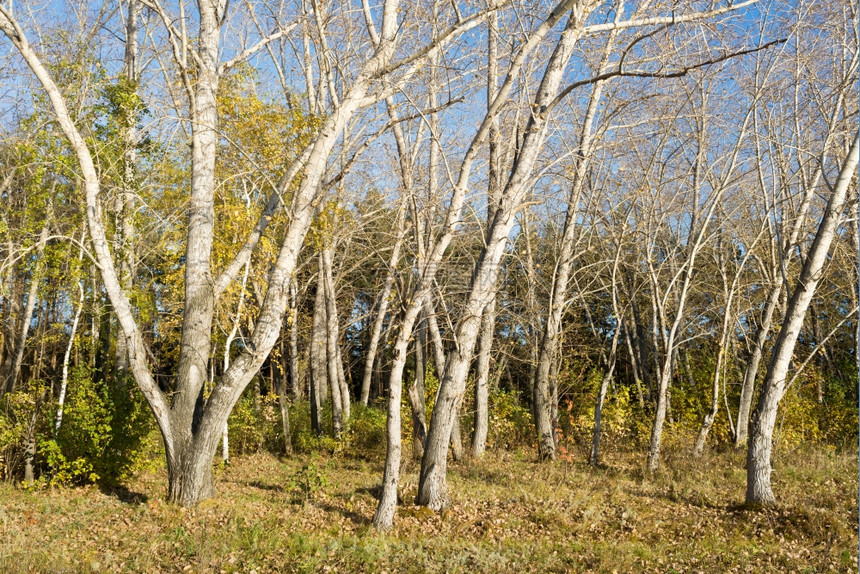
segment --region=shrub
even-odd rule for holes
[[[0,474],[5,480],[23,479],[25,450],[30,435],[34,434],[37,438],[44,433],[46,414],[50,412],[50,406],[46,404],[40,399],[48,392],[43,383],[37,382],[28,389],[7,394],[0,398],[0,455],[2,455],[2,466],[0,466]]]
[[[330,404],[326,403],[321,408],[321,419],[323,431],[323,435],[318,435],[312,430],[311,422],[310,401],[304,400],[290,406],[290,418],[293,449],[299,453],[311,453],[321,451],[333,452],[337,448],[337,443],[331,436],[332,425]]]
[[[497,389],[491,389],[489,397],[489,415],[488,446],[506,448],[530,442],[533,436],[533,422],[531,413],[528,408],[523,406],[518,391]]]
[[[365,406],[359,402],[352,406],[351,418],[343,441],[351,448],[361,451],[379,452],[384,451],[386,443],[386,431],[387,415],[386,411],[374,405]]]
[[[153,426],[149,410],[138,388],[131,382],[112,385],[94,377],[88,366],[79,366],[72,371],[69,381],[62,423],[58,433],[53,435],[53,425],[49,425],[39,443],[39,452],[47,466],[46,480],[53,484],[67,485],[94,482],[113,484],[129,475],[138,463],[143,443]],[[54,414],[57,405],[52,403]]]

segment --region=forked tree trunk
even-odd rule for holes
[[[480,324],[481,309],[489,302],[490,285],[494,284],[504,242],[512,226],[513,214],[510,207],[501,219],[497,210],[494,218],[493,231],[488,234],[492,239],[481,255],[471,285],[464,318],[457,327],[459,347],[448,359],[441,382],[422,463],[418,502],[434,508],[441,508],[447,501],[445,479],[448,446],[455,416]],[[436,270],[460,220],[473,162],[495,116],[507,99],[513,84],[513,77],[521,68],[526,56],[565,14],[572,3],[566,3],[564,8],[555,10],[516,56],[498,96],[483,120],[466,153],[451,195],[445,220],[445,232],[435,241],[419,269],[420,283],[407,308],[400,335],[411,332],[420,305],[428,304]],[[390,454],[386,461],[386,479],[383,486],[390,489],[388,478],[390,472],[397,472],[391,463],[392,456],[400,457],[399,445],[389,444]],[[515,208],[520,206],[523,174],[518,174],[513,201]],[[393,410],[400,407],[389,400],[389,429],[393,428],[391,418],[399,419],[399,414]],[[538,146],[527,151],[525,164],[530,172]],[[378,513],[373,522],[377,528],[386,528],[384,517]],[[396,500],[388,503],[391,517]],[[538,124],[537,129],[541,140],[544,132]],[[433,329],[431,310],[428,315]],[[399,353],[405,353],[405,343]],[[558,65],[559,79],[561,71]]]
[[[474,456],[482,456],[485,452],[489,418],[488,406],[489,392],[490,366],[493,339],[495,332],[495,316],[496,300],[494,296],[483,311],[481,329],[479,340],[475,394],[474,423],[471,450]],[[499,198],[501,174],[501,141],[498,124],[498,118],[493,118],[488,139],[489,147],[487,225],[492,222]],[[487,34],[488,41],[487,64],[487,107],[488,111],[498,94],[498,16],[495,12],[489,16]]]
[[[775,310],[787,293],[784,289],[784,271],[795,256],[797,241],[807,219],[811,203],[823,175],[823,164],[819,163],[808,181],[791,227],[783,234],[785,238],[778,247],[779,261],[775,261],[772,274],[774,283],[769,294],[759,329],[755,339],[751,355],[745,370],[739,405],[737,427],[734,443],[735,448],[741,448],[747,442],[751,408],[755,384],[765,345],[770,334]],[[834,113],[830,120],[830,124],[824,145],[825,149],[836,132],[834,121],[839,117],[839,113]],[[759,166],[763,163],[759,157]]]
[[[329,305],[330,301],[327,293],[325,277],[324,259],[321,251],[318,257],[319,265],[319,283],[318,288],[322,294],[324,307],[321,314],[325,319],[325,328],[324,337],[327,376],[331,397],[333,432],[335,438],[339,438],[343,429],[342,406],[341,388],[337,368],[337,342],[336,338],[337,322],[336,316],[329,312]]]
[[[187,443],[167,457],[168,481],[168,488],[167,501],[185,507],[195,506],[200,502],[214,496],[215,492],[214,486],[212,462],[218,444],[219,434],[216,430],[208,437],[200,437]]]
[[[480,329],[482,312],[491,299],[495,289],[501,258],[517,212],[522,206],[532,172],[546,134],[547,123],[543,114],[533,114],[527,124],[524,138],[511,171],[501,192],[492,222],[488,226],[486,244],[479,256],[473,274],[465,307],[456,327],[457,348],[448,354],[444,374],[440,381],[439,395],[432,415],[426,450],[422,462],[417,503],[438,511],[448,505],[450,501],[447,490],[447,445],[465,388],[470,363]],[[570,11],[565,29],[560,36],[546,65],[534,102],[535,109],[546,108],[556,96],[568,61],[579,38],[580,30],[594,5],[589,4]],[[552,442],[552,428],[549,428],[549,441]],[[549,417],[550,409],[544,412]]]
[[[279,337],[288,297],[288,286],[313,216],[315,198],[319,196],[327,159],[350,118],[363,105],[374,78],[388,64],[396,51],[398,2],[392,0],[383,7],[381,31],[374,54],[366,60],[337,107],[327,116],[317,135],[298,161],[293,162],[271,200],[240,250],[219,277],[213,277],[211,256],[214,237],[215,166],[219,140],[216,98],[219,79],[225,68],[220,64],[220,30],[226,19],[225,6],[212,0],[198,1],[199,27],[195,40],[194,85],[184,67],[180,75],[192,106],[191,184],[184,271],[185,287],[181,338],[176,376],[176,391],[170,399],[159,389],[147,360],[146,345],[131,303],[119,279],[98,205],[102,192],[92,153],[74,122],[62,93],[28,42],[27,37],[11,13],[0,5],[0,30],[14,44],[43,87],[65,135],[75,153],[83,176],[88,228],[103,283],[127,342],[130,368],[157,421],[164,440],[169,470],[169,500],[189,506],[212,494],[211,467],[219,435],[230,412]],[[247,345],[215,387],[204,406],[203,391],[207,376],[215,303],[254,251],[284,188],[292,182],[301,168],[303,175],[293,196],[293,206],[275,263],[271,266],[266,294]]]
[[[345,425],[349,420],[351,412],[351,404],[348,386],[345,378],[339,340],[340,331],[334,283],[332,273],[332,253],[333,247],[329,246],[321,250],[322,272],[322,277],[325,290],[327,325],[326,333],[329,377],[333,390],[333,399],[337,396],[341,418],[341,424]]]
[[[847,193],[855,173],[858,161],[858,135],[856,134],[827,204],[819,227],[801,271],[796,288],[788,304],[784,321],[775,344],[767,374],[763,382],[758,405],[752,417],[751,433],[747,457],[747,482],[746,503],[769,505],[776,503],[771,486],[773,435],[779,404],[785,392],[787,376],[795,345],[804,321],[805,316],[823,272],[831,244],[844,211]]]
[[[553,279],[549,308],[540,342],[535,378],[534,405],[535,425],[538,441],[538,457],[542,460],[552,460],[555,456],[555,428],[557,415],[553,415],[553,406],[557,407],[557,388],[551,388],[551,372],[558,348],[558,341],[569,283],[575,258],[576,221],[581,196],[585,187],[587,170],[594,148],[593,125],[603,94],[605,81],[595,83],[591,91],[579,135],[576,157],[576,162],[568,198],[557,264]],[[605,67],[615,42],[616,32],[612,31],[605,44],[599,66],[601,70]],[[620,12],[616,16],[616,22],[621,16]]]
[[[699,208],[700,197],[706,177],[708,156],[707,145],[709,133],[705,103],[701,106],[697,139],[698,146],[692,172],[692,188],[695,199],[692,221],[701,220],[697,229],[690,229],[685,251],[686,257],[679,272],[681,277],[677,300],[677,312],[669,325],[665,298],[661,299],[655,296],[661,289],[650,260],[649,265],[652,293],[652,311],[655,317],[652,323],[652,338],[657,349],[658,339],[662,339],[664,356],[660,368],[656,410],[651,435],[647,464],[648,472],[656,472],[659,466],[663,427],[668,411],[671,407],[669,389],[674,369],[677,364],[678,338],[691,288],[692,278],[696,270],[696,260],[715,211],[735,174],[741,147],[757,107],[758,98],[756,96],[747,110],[737,135],[725,169],[713,187],[710,203],[706,208]]]

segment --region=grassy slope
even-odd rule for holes
[[[605,469],[592,469],[576,461],[537,465],[524,453],[489,452],[485,460],[451,465],[450,482],[454,506],[443,515],[434,515],[407,504],[400,507],[394,530],[386,535],[375,535],[368,525],[376,504],[371,490],[380,481],[380,459],[305,457],[282,461],[263,455],[235,460],[233,466],[217,472],[218,497],[190,511],[164,505],[165,477],[163,471],[138,477],[121,490],[109,492],[92,487],[29,493],[7,485],[0,486],[0,572],[111,571],[180,572],[510,572],[854,572],[857,568],[856,456],[809,451],[783,456],[774,477],[776,492],[783,502],[778,510],[754,511],[740,509],[745,479],[741,454],[717,454],[699,465],[668,457],[666,469],[655,477],[643,479],[641,453],[610,454]],[[402,493],[408,504],[416,493],[416,467],[406,468]]]

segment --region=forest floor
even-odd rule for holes
[[[749,510],[742,507],[745,478],[742,453],[719,453],[695,464],[667,451],[662,472],[646,478],[642,453],[607,453],[603,468],[591,468],[577,460],[538,464],[530,452],[491,451],[482,459],[450,464],[449,483],[453,506],[441,515],[410,505],[416,493],[417,467],[410,463],[401,482],[403,499],[392,531],[380,536],[370,527],[381,470],[380,456],[299,456],[286,460],[263,454],[241,458],[216,471],[217,497],[190,511],[165,504],[166,472],[145,472],[117,490],[90,487],[28,491],[6,484],[0,486],[0,572],[21,572],[477,572],[857,572],[857,454],[806,448],[778,457],[773,484],[781,503],[775,510]]]

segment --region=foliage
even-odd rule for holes
[[[489,422],[487,442],[489,447],[508,449],[531,442],[534,435],[532,417],[531,412],[523,406],[517,391],[494,388],[489,395]]]
[[[343,445],[342,449],[348,452],[353,451],[361,453],[383,453],[385,446],[387,414],[385,410],[375,405],[364,406],[362,403],[358,402],[352,405],[351,416],[348,422],[342,438]]]
[[[309,402],[304,401],[290,405],[290,419],[293,448],[298,453],[342,453],[363,456],[377,456],[384,453],[386,425],[386,412],[377,405],[365,406],[357,402],[352,405],[352,415],[337,441],[331,437],[331,410],[330,403],[326,403],[322,408],[321,416],[323,427],[327,431],[318,436],[312,431]]]
[[[328,472],[332,467],[332,463],[331,459],[325,466],[320,466],[313,456],[307,463],[289,477],[288,484],[293,492],[297,494],[302,502],[306,503],[319,497],[329,485]]]
[[[0,472],[6,480],[20,479],[23,475],[25,451],[28,440],[33,433],[38,434],[47,408],[41,399],[45,391],[44,386],[34,384],[31,389],[9,393],[0,398],[0,446],[0,453],[3,462]]]
[[[377,406],[365,406],[358,402],[352,406],[352,415],[337,441],[330,436],[331,422],[331,410],[329,402],[322,407],[322,424],[329,432],[317,437],[311,430],[309,404],[303,400],[289,405],[290,421],[293,448],[300,453],[329,452],[355,452],[365,454],[381,452],[385,444],[386,412]],[[276,396],[271,394],[253,398],[257,390],[251,385],[234,408],[228,421],[231,454],[247,455],[262,452],[283,452],[283,428]]]
[[[337,448],[337,442],[331,436],[332,425],[330,404],[326,404],[321,407],[320,417],[324,431],[321,436],[312,431],[310,405],[308,401],[302,401],[291,405],[290,412],[291,432],[295,451],[299,453],[332,452]]]
[[[56,435],[46,434],[40,442],[40,452],[47,467],[45,479],[52,484],[67,485],[94,482],[113,485],[126,478],[139,464],[143,444],[153,427],[151,414],[136,386],[111,385],[93,376],[93,371],[85,366],[78,366],[71,374],[61,427]]]
[[[229,444],[232,454],[250,454],[260,452],[266,447],[274,449],[276,443],[280,442],[276,434],[279,425],[273,423],[278,420],[275,416],[280,416],[277,410],[277,398],[273,395],[258,396],[252,383],[236,404],[228,420]]]

